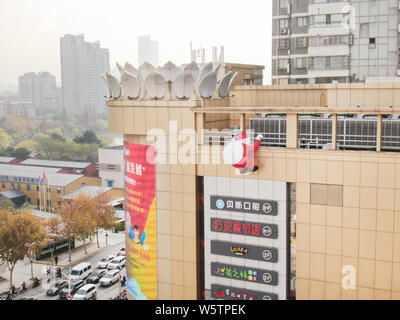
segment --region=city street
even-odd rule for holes
[[[116,255],[120,249],[124,247],[124,242],[105,248],[101,250],[95,254],[75,264],[71,265],[71,269],[76,265],[82,262],[87,262],[91,263],[93,270],[96,270],[96,265],[104,256],[109,255]],[[14,300],[18,300],[24,298],[33,297],[40,300],[59,300],[59,295],[52,297],[46,295],[47,283],[38,287],[30,290],[27,292],[17,296]],[[99,284],[96,285],[98,289],[97,298],[99,300],[107,300],[117,295],[120,288],[120,284],[116,283],[108,288],[104,288],[99,286]],[[69,268],[65,268],[61,271],[65,274],[69,274]],[[125,267],[121,271],[121,278],[125,273]],[[65,279],[65,277],[62,278]]]

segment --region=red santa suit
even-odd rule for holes
[[[255,152],[259,149],[261,138],[262,140],[262,135],[259,134],[256,139],[253,145],[251,142],[243,131],[241,131],[236,139],[231,141],[224,149],[223,154],[225,164],[230,164],[236,168],[241,169],[241,173],[252,172],[257,171],[258,169],[254,162],[254,156]]]

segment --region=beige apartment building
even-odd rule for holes
[[[157,243],[156,274],[153,279],[157,286],[157,299],[230,299],[238,289],[247,291],[245,299],[382,299],[400,299],[400,152],[400,133],[397,125],[400,113],[400,83],[392,81],[379,81],[370,83],[346,84],[260,86],[236,86],[230,98],[199,101],[171,99],[151,100],[107,100],[110,132],[123,133],[124,141],[144,145],[154,144],[157,139],[156,127],[166,133],[167,149],[155,151],[158,156],[165,152],[168,160],[179,158],[179,150],[188,140],[177,139],[182,129],[193,129],[195,142],[195,162],[190,164],[172,163],[156,164],[156,231]],[[217,129],[254,129],[254,136],[261,132],[263,136],[255,161],[259,168],[256,172],[244,175],[222,160],[223,143],[212,145],[202,129],[216,128],[223,118],[225,124]],[[268,217],[232,209],[226,211],[230,202],[237,198],[252,201],[254,206],[268,202],[274,216]],[[253,234],[245,234],[239,228],[231,234],[221,232],[220,223],[253,224]],[[273,231],[263,238],[256,229],[268,225]],[[204,156],[214,153],[221,157],[215,161],[203,161]],[[232,274],[226,270],[240,270],[241,279]],[[250,255],[261,249],[263,258]],[[246,253],[247,257],[235,255],[239,249]],[[176,121],[177,127],[171,131],[170,121]],[[214,138],[225,137],[215,132]]]

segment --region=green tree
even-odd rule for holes
[[[73,141],[80,144],[99,144],[101,143],[97,136],[95,132],[90,130],[86,130],[83,134],[84,135],[81,135],[74,137]]]
[[[25,140],[21,142],[15,147],[18,148],[22,148],[27,150],[32,151],[36,150],[37,144],[34,140]]]
[[[10,136],[4,129],[0,128],[0,150],[4,149],[5,148],[9,147],[12,142],[12,138]]]
[[[29,157],[30,151],[24,148],[17,148],[12,154],[12,156],[20,160],[25,160]]]

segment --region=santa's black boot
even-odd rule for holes
[[[260,169],[259,168],[258,166],[254,166],[253,169],[249,169],[249,172],[255,172]]]

